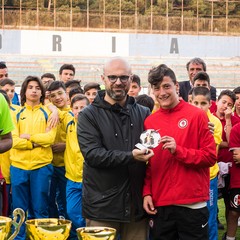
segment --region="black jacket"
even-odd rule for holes
[[[79,114],[77,131],[79,144],[84,157],[83,182],[83,197],[82,201],[83,215],[86,218],[96,220],[109,221],[130,222],[131,206],[134,206],[135,210],[134,214],[136,220],[140,219],[144,217],[144,212],[142,204],[142,190],[145,171],[146,163],[133,160],[132,151],[136,143],[140,142],[140,135],[143,131],[143,124],[144,120],[150,113],[148,109],[135,103],[134,98],[128,97],[126,106],[123,108],[117,104],[111,105],[104,100],[105,92],[100,90],[93,103],[87,107]]]
[[[179,82],[179,88],[180,86],[179,92],[179,94],[187,103],[188,99],[188,94],[191,88],[192,88],[190,84],[190,80],[186,81]],[[211,100],[216,101],[216,88],[212,86],[210,86]]]

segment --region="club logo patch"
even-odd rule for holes
[[[239,207],[240,203],[240,195],[236,194],[238,195],[235,195],[234,200],[234,204]]]
[[[189,122],[185,119],[181,119],[178,123],[178,127],[182,129],[187,127],[188,123]]]
[[[150,228],[153,228],[154,224],[154,220],[152,218],[151,220],[150,218],[149,223]]]

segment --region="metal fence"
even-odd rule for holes
[[[228,8],[231,8],[231,2],[228,0],[221,1],[226,9],[225,15],[218,15],[216,12],[214,0],[210,3],[211,13],[210,15],[204,16],[198,13],[198,9],[194,11],[194,16],[190,16],[189,12],[185,10],[184,6],[177,11],[172,10],[170,13],[166,8],[164,14],[156,10],[156,8],[150,7],[150,11],[148,11],[143,15],[138,11],[137,0],[135,0],[136,10],[128,11],[121,10],[121,4],[119,5],[119,9],[110,13],[105,10],[105,7],[102,7],[97,10],[91,10],[89,7],[89,1],[86,2],[87,5],[85,10],[77,9],[73,9],[71,4],[64,10],[53,8],[49,9],[37,6],[38,0],[36,0],[36,7],[30,9],[25,7],[20,4],[19,8],[9,8],[4,6],[4,0],[2,0],[0,23],[3,29],[42,29],[80,31],[107,31],[130,32],[164,33],[191,34],[232,35],[239,35],[240,31],[240,16],[236,15],[229,15],[229,11]],[[236,4],[236,0],[233,2]]]

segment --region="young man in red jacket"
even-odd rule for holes
[[[146,119],[144,125],[145,129],[154,129],[158,131],[162,137],[159,145],[154,150],[154,155],[150,160],[147,169],[143,190],[144,202],[143,206],[147,213],[153,215],[153,224],[152,233],[153,239],[163,240],[164,239],[173,240],[178,239],[183,240],[208,240],[208,211],[206,202],[209,198],[209,168],[215,164],[216,160],[216,148],[213,137],[208,128],[208,119],[206,113],[182,100],[179,100],[178,93],[178,84],[174,72],[165,65],[161,65],[149,71],[148,80],[152,87],[156,99],[159,103],[160,109]]]

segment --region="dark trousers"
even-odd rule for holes
[[[162,207],[157,207],[157,214],[153,218],[153,225],[151,230],[152,236],[152,240],[208,240],[209,238],[208,219],[209,215],[207,207],[199,209],[191,209],[186,207],[178,206],[166,206]]]

